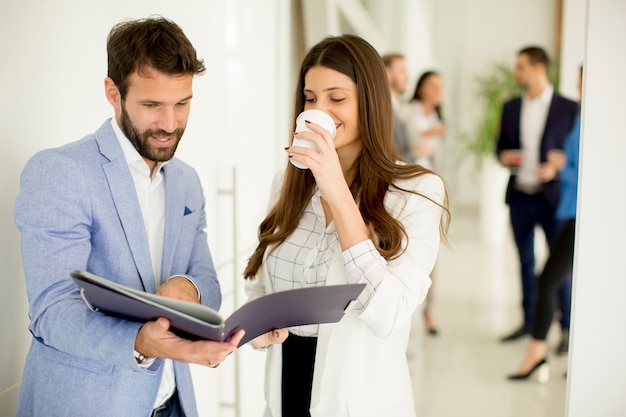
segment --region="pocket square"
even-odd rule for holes
[[[184,216],[185,216],[192,213],[192,211],[187,207],[185,207],[184,212]]]

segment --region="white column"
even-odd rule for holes
[[[626,156],[626,124],[624,120],[624,100],[626,96],[626,81],[624,77],[626,55],[621,53],[626,35],[626,2],[619,0],[588,0],[586,55],[584,69],[583,114],[576,253],[574,269],[574,284],[572,341],[569,358],[567,415],[571,417],[604,416],[611,417],[626,416],[626,366],[624,320],[626,316],[626,276],[624,261],[626,226],[624,188],[624,160]]]
[[[560,81],[559,90],[563,95],[573,99],[578,100],[578,68],[582,64],[584,55],[586,13],[586,0],[563,0],[563,11],[562,42],[560,61]]]

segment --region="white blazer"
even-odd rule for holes
[[[415,407],[406,354],[412,316],[417,306],[424,300],[431,283],[429,275],[435,263],[440,241],[439,224],[443,208],[423,197],[391,188],[385,196],[384,204],[388,211],[404,225],[409,239],[404,241],[406,250],[400,257],[386,263],[385,277],[364,311],[348,311],[339,323],[320,325],[315,362],[310,412],[312,417],[363,417],[387,415],[398,417],[415,417]],[[266,401],[265,417],[281,417],[281,385],[282,345],[273,345],[268,349],[266,365],[265,397]],[[402,188],[418,191],[439,203],[443,203],[444,189],[442,180],[436,175],[429,174],[396,183]],[[255,280],[247,281],[246,290],[250,300],[273,290],[265,261]],[[330,266],[327,285],[350,283],[349,277],[345,270],[342,252],[338,250]],[[275,201],[278,191],[275,187],[272,194]],[[279,177],[273,184],[280,186],[282,182]]]

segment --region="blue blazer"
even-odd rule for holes
[[[551,149],[563,149],[564,141],[574,122],[579,112],[579,103],[568,99],[554,93],[552,98],[540,147],[540,162],[545,162],[547,158],[547,152]],[[500,132],[496,149],[496,153],[498,157],[503,149],[521,149],[520,134],[520,122],[522,101],[521,97],[517,97],[503,104]],[[560,183],[558,179],[543,184],[542,192],[548,201],[556,208],[559,197]],[[506,194],[506,204],[511,203],[511,195],[514,191],[515,174],[510,176]]]
[[[144,224],[131,174],[109,120],[93,134],[65,146],[40,152],[30,159],[23,170],[14,216],[22,237],[21,248],[29,302],[31,345],[25,364],[17,416],[43,416],[150,416],[162,376],[162,360],[156,360],[151,369],[143,370],[137,365],[133,353],[134,341],[141,324],[112,317],[88,310],[68,273],[75,269],[83,269],[133,288],[154,293],[156,289]],[[200,290],[202,303],[218,310],[221,302],[220,290],[204,231],[206,224],[203,194],[198,176],[191,167],[175,158],[163,167],[166,201],[162,275],[164,280],[173,275],[183,274],[192,278]],[[182,407],[186,416],[198,416],[188,364],[173,362]]]

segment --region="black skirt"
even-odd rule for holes
[[[313,374],[317,341],[317,337],[301,337],[290,333],[289,336],[282,345],[282,413],[283,417],[310,417],[310,408]]]

